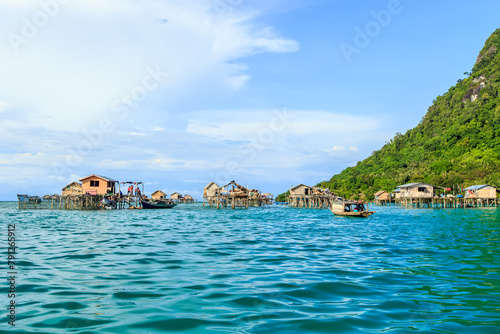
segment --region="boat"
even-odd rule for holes
[[[337,202],[333,202],[330,207],[333,214],[342,216],[363,217],[367,217],[375,213],[375,211],[368,211],[368,203],[361,201],[341,201]]]
[[[101,204],[105,207],[112,206],[116,206],[116,202],[112,200],[111,200],[108,198],[104,198],[101,200]]]
[[[143,210],[144,209],[168,209],[172,208],[176,206],[176,203],[175,203],[168,201],[161,200],[159,201],[151,202],[142,200],[141,202]]]

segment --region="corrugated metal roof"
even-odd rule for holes
[[[486,187],[489,187],[489,185],[475,185],[471,186],[467,188],[464,189],[466,190],[478,190],[482,189]]]
[[[432,185],[422,182],[418,182],[414,183],[410,183],[402,185],[399,185],[398,188],[404,188],[413,187],[419,185],[427,185],[432,186]]]
[[[105,180],[109,182],[120,182],[118,181],[108,177],[95,174],[91,174],[93,175],[90,175],[79,180],[80,181],[87,179],[94,176]]]

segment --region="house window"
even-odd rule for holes
[[[90,182],[90,186],[93,187],[99,187],[99,182],[97,179],[96,181],[92,180]]]
[[[424,187],[418,187],[418,192],[425,192],[426,190],[426,188]]]

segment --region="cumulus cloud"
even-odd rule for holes
[[[334,146],[334,147],[326,151],[329,152],[344,151],[347,149],[343,146]]]
[[[5,191],[31,193],[35,190],[46,193],[58,192],[64,185],[92,173],[100,173],[121,180],[145,181],[156,188],[189,193],[201,198],[201,188],[213,179],[221,183],[231,178],[258,187],[259,182],[271,184],[327,179],[332,174],[332,167],[350,165],[363,154],[356,149],[388,135],[382,132],[380,118],[361,117],[324,110],[260,110],[222,109],[213,100],[223,101],[252,82],[252,68],[245,63],[245,58],[260,53],[281,53],[299,51],[299,43],[280,34],[258,19],[266,13],[265,1],[240,1],[236,7],[220,0],[154,1],[89,0],[68,2],[41,28],[15,51],[8,38],[0,39],[0,68],[3,78],[0,82],[0,131],[4,136],[0,144],[0,180],[5,185],[0,190],[0,198],[5,198]],[[38,1],[6,0],[0,2],[0,35],[22,34],[24,27],[41,9]],[[166,73],[154,86],[150,68]],[[113,130],[105,133],[101,131],[103,120],[111,123]],[[184,106],[192,101],[200,101],[188,110]],[[252,9],[252,4],[258,2],[260,7]]]
[[[5,98],[11,102],[13,108],[25,110],[27,123],[35,119],[37,124],[53,130],[67,129],[76,130],[89,127],[98,118],[106,115],[113,116],[113,104],[142,84],[148,67],[157,66],[168,73],[168,78],[159,87],[148,93],[147,99],[141,102],[141,112],[146,112],[161,103],[165,111],[187,96],[197,95],[201,97],[212,94],[214,89],[223,94],[228,87],[234,90],[242,89],[251,78],[250,69],[238,59],[262,52],[293,52],[298,50],[298,42],[283,37],[268,27],[261,27],[257,16],[266,14],[247,5],[244,12],[230,6],[230,11],[215,1],[145,1],[91,0],[83,2],[73,1],[59,7],[43,26],[34,18],[44,11],[37,1],[1,1],[0,6],[0,35],[15,34],[22,37],[25,42],[17,44],[6,38],[1,40],[0,66],[4,80],[0,83],[0,89]],[[25,39],[26,25],[32,25],[37,32]]]
[[[380,130],[382,123],[380,119],[373,117],[351,115],[319,110],[277,110],[273,111],[259,110],[228,110],[223,112],[209,111],[193,114],[188,121],[186,132],[217,138],[222,140],[239,141],[257,140],[259,133],[263,135],[270,132],[273,137],[287,137],[292,140],[299,138],[308,142],[312,140],[316,142],[321,138],[321,145],[330,146],[329,142],[346,143],[350,150],[355,150],[354,144],[365,141],[368,137],[372,136],[374,131]],[[336,150],[345,149],[343,145],[339,145]]]

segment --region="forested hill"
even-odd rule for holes
[[[331,189],[342,196],[350,198],[366,197],[370,200],[378,190],[393,191],[397,185],[415,181],[423,181],[435,185],[451,187],[455,185],[463,187],[475,184],[489,184],[500,188],[500,29],[497,29],[490,37],[481,51],[471,72],[465,74],[468,78],[458,80],[456,85],[450,88],[447,93],[436,98],[426,114],[418,125],[404,134],[398,134],[380,149],[364,160],[334,176],[328,181],[322,182],[318,186]]]

